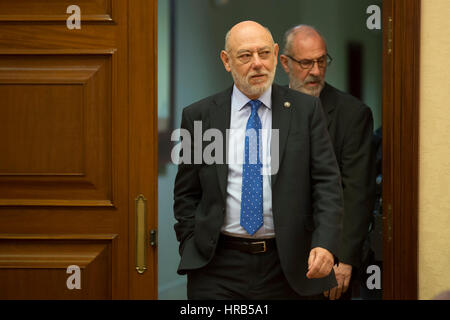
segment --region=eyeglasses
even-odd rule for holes
[[[297,60],[291,56],[289,55],[285,55],[289,58],[294,61],[298,63],[302,69],[309,70],[313,68],[315,63],[317,62],[318,67],[322,69],[330,65],[332,61],[332,57],[327,53],[327,54],[315,60],[304,59],[302,60]]]

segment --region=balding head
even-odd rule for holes
[[[292,55],[293,53],[293,45],[294,41],[302,41],[310,38],[322,43],[326,50],[326,45],[325,41],[321,35],[314,27],[307,25],[297,25],[286,32],[284,36],[284,47],[283,54],[287,54]]]
[[[227,33],[225,37],[225,50],[230,53],[231,49],[231,46],[235,41],[239,39],[239,36],[243,35],[248,37],[250,35],[254,32],[261,32],[266,34],[270,39],[273,44],[274,42],[272,35],[269,29],[256,22],[248,20],[250,21],[244,21],[237,24],[232,27]]]
[[[256,99],[271,86],[274,78],[278,52],[278,45],[274,43],[272,36],[269,30],[258,23],[253,21],[244,21],[237,24],[230,29],[226,35],[225,48],[220,55],[226,70],[231,73],[236,87],[250,99]]]

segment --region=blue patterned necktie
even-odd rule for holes
[[[242,188],[240,225],[252,236],[263,224],[263,190],[262,163],[260,158],[261,154],[261,143],[260,130],[262,127],[260,119],[257,112],[262,102],[258,100],[251,100],[249,103],[251,107],[251,114],[247,122],[245,140],[245,149],[242,179]]]

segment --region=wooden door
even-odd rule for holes
[[[156,0],[0,0],[0,299],[126,299],[157,298],[157,247],[149,245],[150,229],[156,229],[157,206],[156,53]],[[69,29],[65,21],[76,11],[66,11],[73,3],[79,7],[81,15],[81,29]]]

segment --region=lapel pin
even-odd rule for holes
[[[291,106],[290,102],[285,102],[284,105],[284,107],[289,108]]]

